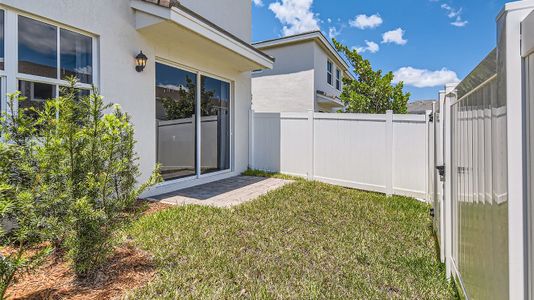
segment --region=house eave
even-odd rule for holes
[[[136,13],[136,29],[141,31],[146,28],[165,22],[171,22],[184,28],[222,47],[227,49],[255,65],[249,69],[251,71],[257,69],[273,69],[274,59],[261,51],[207,20],[183,6],[179,5],[169,7],[165,7],[139,0],[130,0],[131,7]]]
[[[343,104],[339,98],[333,96],[327,95],[323,92],[318,90],[317,92],[316,90],[316,98],[318,102],[323,103],[327,103],[334,106],[338,106],[343,107]]]

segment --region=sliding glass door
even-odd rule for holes
[[[161,174],[165,180],[169,180],[196,175],[196,132],[195,111],[197,100],[196,93],[197,83],[197,74],[166,65],[157,63],[156,66],[156,112],[157,134],[157,158],[158,162],[161,166]]]
[[[204,75],[199,76],[195,73],[160,63],[156,63],[156,111],[157,133],[157,160],[161,167],[162,176],[166,180],[172,180],[226,170],[230,169],[230,83]],[[196,86],[200,86],[200,93]]]
[[[230,149],[230,120],[229,116],[230,98],[230,84],[223,81],[205,76],[201,76],[201,83],[202,90],[201,97],[201,154],[201,173],[207,173],[230,169],[230,157],[229,153]]]

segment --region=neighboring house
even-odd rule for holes
[[[315,31],[256,43],[252,44],[260,50],[275,58],[274,68],[270,70],[260,70],[253,72],[252,81],[253,105],[254,110],[258,112],[303,112],[312,110],[318,112],[337,112],[345,107],[339,99],[343,86],[342,78],[347,76],[353,78],[348,65],[320,31]]]
[[[0,5],[0,64],[1,110],[6,111],[6,94],[19,90],[29,99],[20,105],[39,106],[47,99],[59,96],[59,87],[66,85],[65,76],[76,75],[82,82],[79,86],[81,94],[88,94],[92,85],[96,86],[107,101],[120,104],[131,116],[136,129],[137,151],[140,157],[141,180],[147,179],[157,163],[161,164],[161,170],[166,181],[150,192],[154,195],[239,174],[248,168],[249,123],[248,118],[251,102],[251,71],[273,67],[273,59],[250,45],[251,33],[251,0],[193,0],[169,1],[111,0],[41,0],[37,1],[1,0]],[[137,72],[135,58],[141,51],[149,58],[143,72]]]
[[[433,109],[434,100],[418,100],[420,101],[409,102],[407,106],[407,113],[410,114],[425,114],[428,110],[432,111]]]

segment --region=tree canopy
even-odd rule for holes
[[[403,93],[404,83],[399,81],[396,85],[392,83],[394,76],[391,71],[382,76],[382,70],[373,70],[370,62],[359,54],[355,48],[353,51],[333,38],[333,42],[338,52],[343,53],[354,69],[356,75],[356,79],[348,78],[343,78],[344,88],[340,97],[346,108],[345,112],[352,113],[384,113],[388,110],[393,110],[394,113],[401,114],[407,113],[407,103],[410,97],[410,93]]]

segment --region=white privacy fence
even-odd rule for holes
[[[534,188],[534,166],[531,161],[534,153],[534,75],[534,0],[507,3],[497,18],[497,46],[460,84],[448,85],[441,94],[434,113],[435,124],[435,165],[443,171],[443,177],[435,173],[433,203],[436,214],[434,225],[439,240],[442,260],[446,263],[447,274],[455,278],[467,299],[534,299]]]
[[[299,176],[348,187],[384,193],[409,196],[429,200],[430,187],[429,172],[431,168],[429,150],[429,113],[425,115],[396,115],[389,113],[382,115],[325,113],[263,113],[251,112],[251,145],[250,162],[251,168]]]

